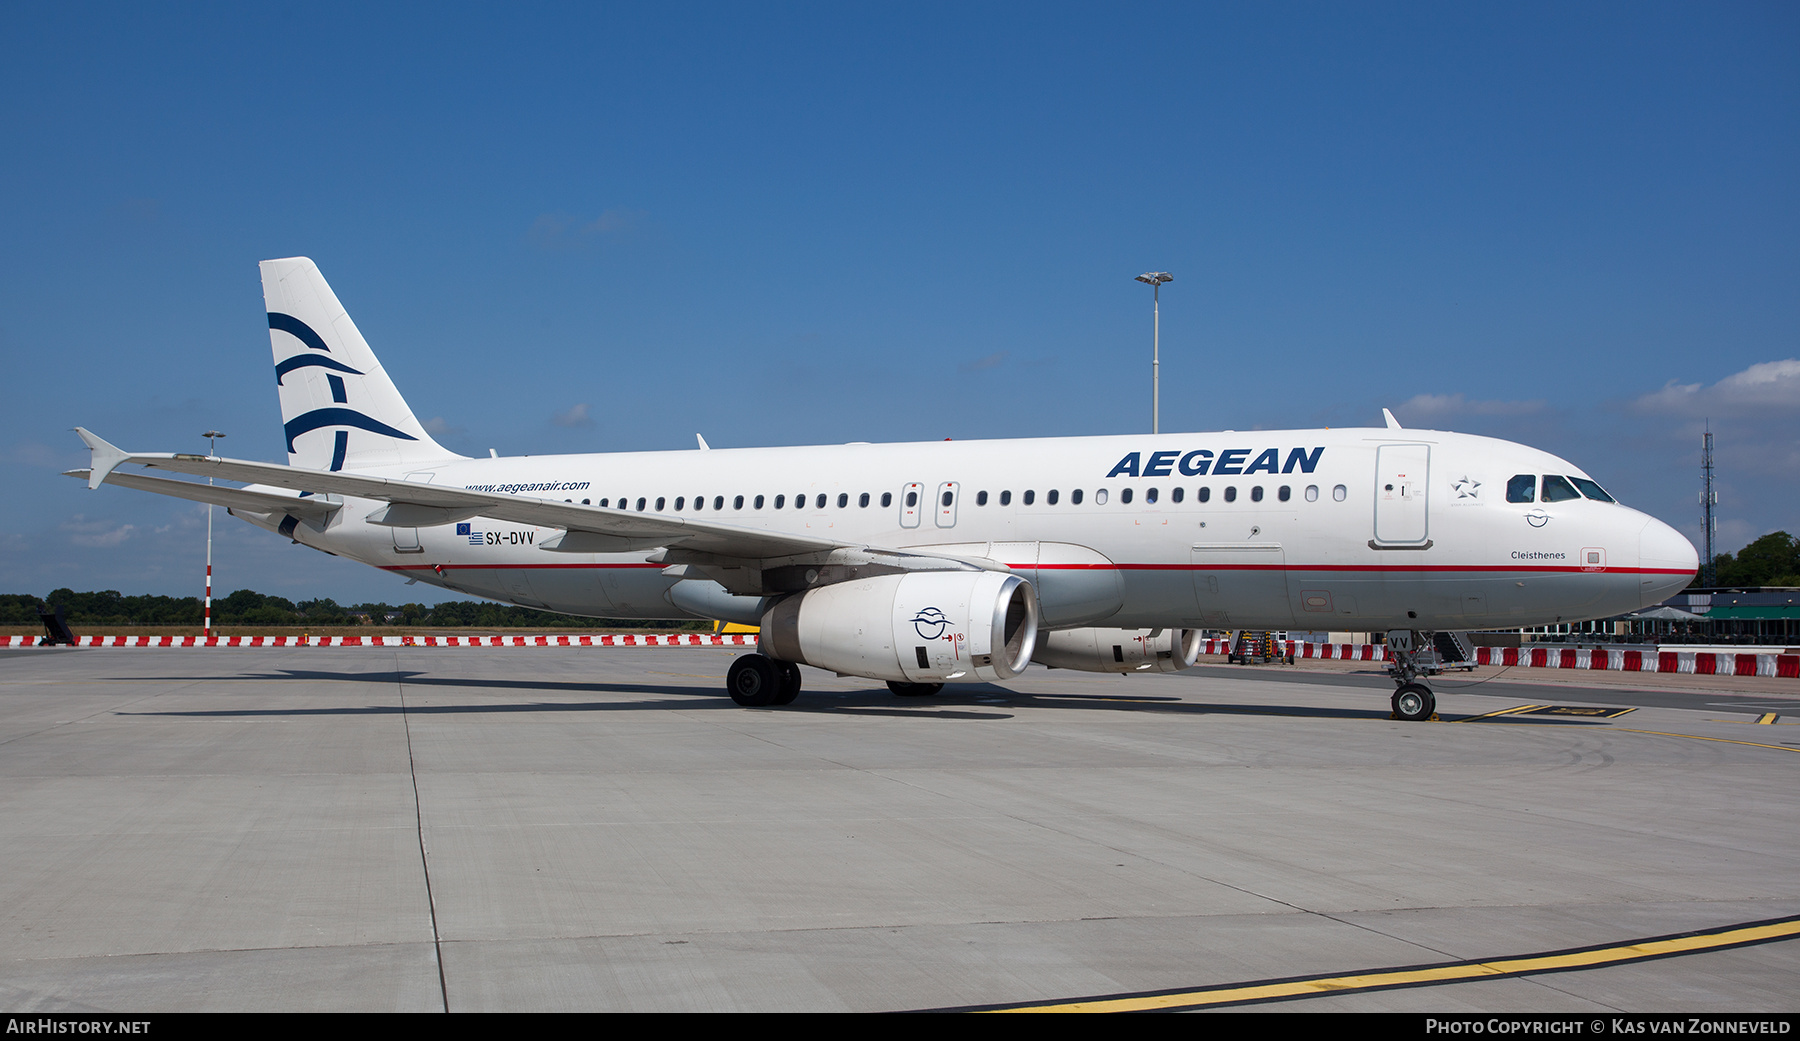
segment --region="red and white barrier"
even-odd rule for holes
[[[757,646],[757,633],[688,633],[648,634],[568,634],[521,636],[280,636],[261,637],[89,636],[76,638],[78,647],[745,647]],[[1547,645],[1518,647],[1476,647],[1476,664],[1508,667],[1800,678],[1800,655],[1645,649],[1589,649]],[[1278,646],[1297,659],[1309,659],[1377,662],[1387,660],[1386,645],[1310,643],[1283,640]],[[0,636],[0,647],[36,647],[39,636]],[[1204,640],[1201,654],[1222,657],[1229,653],[1229,640]]]
[[[756,633],[670,633],[662,634],[568,634],[525,636],[332,636],[209,637],[185,636],[78,636],[76,647],[375,647],[541,647],[636,646],[678,647],[755,646],[758,637]],[[38,636],[0,636],[0,647],[37,647]]]
[[[1555,645],[1528,645],[1520,647],[1477,647],[1475,660],[1478,665],[1579,670],[1672,673],[1800,678],[1800,654],[1750,653],[1645,649],[1574,648]],[[1297,659],[1325,659],[1367,661],[1387,661],[1386,645],[1283,642],[1278,645]],[[1207,640],[1202,653],[1221,657],[1229,652],[1229,640]]]

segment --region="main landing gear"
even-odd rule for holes
[[[791,704],[801,690],[801,674],[797,664],[773,659],[757,653],[742,655],[734,661],[728,671],[726,686],[728,692],[735,702],[746,707],[756,707]]]

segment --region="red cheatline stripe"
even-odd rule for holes
[[[1164,571],[1275,571],[1293,574],[1322,573],[1428,573],[1441,574],[1572,573],[1667,575],[1690,575],[1691,571],[1680,569],[1614,567],[1596,570],[1580,566],[1506,565],[1304,564],[1194,563],[1128,563],[1106,564],[1084,563],[1040,564],[1017,563],[1005,566],[1017,570],[1103,570]],[[413,570],[454,570],[663,569],[664,565],[649,563],[560,563],[464,563],[385,565],[381,569],[397,572]]]
[[[712,634],[671,633],[667,634],[626,634],[510,636],[384,636],[241,637],[101,636],[78,637],[76,646],[83,647],[448,647],[684,646],[756,646],[757,636],[753,633]],[[37,647],[37,636],[0,636],[0,647]]]

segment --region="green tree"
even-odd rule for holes
[[[1800,585],[1800,540],[1784,531],[1777,531],[1757,539],[1734,554],[1721,554],[1715,557],[1718,586],[1781,586]]]

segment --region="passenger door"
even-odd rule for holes
[[[1425,548],[1429,546],[1428,531],[1429,446],[1421,444],[1388,444],[1377,447],[1373,541],[1378,548]]]

